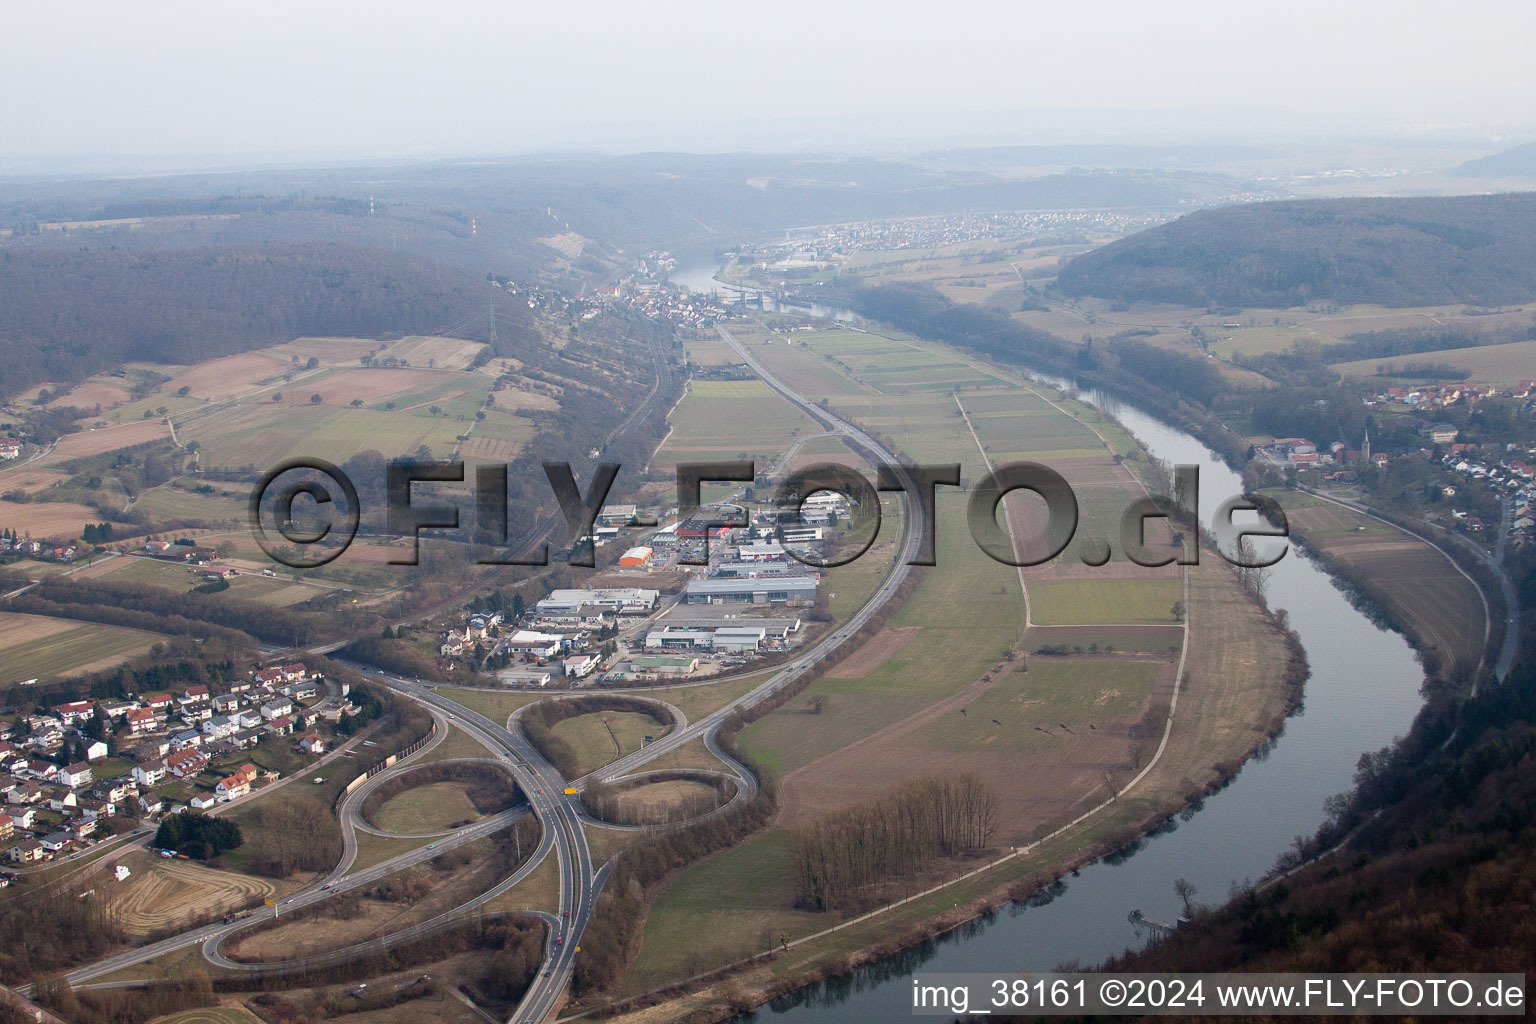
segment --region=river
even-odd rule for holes
[[[720,267],[713,262],[682,266],[667,275],[668,282],[688,290],[704,294],[717,293],[723,298],[744,296],[749,304],[755,304],[760,293],[758,289],[741,287],[725,283],[715,277]],[[802,313],[817,317],[846,321],[855,320],[856,314],[851,310],[831,307],[817,303],[806,304],[787,302],[778,305],[771,293],[761,292],[763,310],[773,312]]]
[[[1099,862],[1066,879],[1066,890],[1045,906],[1011,906],[930,944],[845,977],[793,993],[748,1015],[749,1019],[787,1024],[880,1024],[910,1017],[910,979],[914,973],[1048,970],[1072,960],[1086,968],[1142,944],[1126,916],[1135,908],[1155,920],[1174,922],[1182,911],[1172,883],[1184,877],[1197,886],[1196,902],[1222,903],[1234,887],[1261,878],[1299,834],[1311,835],[1322,821],[1324,799],[1349,788],[1359,754],[1382,747],[1407,731],[1420,705],[1421,668],[1401,635],[1381,629],[1355,609],[1316,564],[1291,552],[1276,566],[1268,592],[1271,605],[1285,609],[1307,652],[1311,670],[1301,712],[1288,720],[1283,733],[1266,753],[1246,764],[1234,780],[1176,828],[1147,840],[1137,853],[1117,863]],[[1241,492],[1240,478],[1197,439],[1127,405],[1089,393],[1082,397],[1119,420],[1157,459],[1200,468],[1200,513],[1207,526],[1218,503]]]

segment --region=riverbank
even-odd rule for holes
[[[1175,814],[1187,812],[1227,785],[1251,758],[1272,746],[1289,713],[1298,706],[1307,669],[1299,640],[1284,627],[1284,617],[1259,610],[1243,590],[1229,566],[1207,547],[1186,594],[1189,619],[1200,640],[1191,644],[1181,680],[1161,711],[1168,719],[1154,760],[1133,779],[1123,780],[1113,797],[1049,828],[1027,845],[989,853],[986,863],[965,865],[960,876],[882,909],[796,937],[785,946],[623,1001],[597,1013],[628,1021],[717,1019],[924,944],[998,908],[1041,898],[1070,873],[1098,860],[1128,856],[1144,838],[1176,828]]]

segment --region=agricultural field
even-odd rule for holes
[[[168,439],[170,435],[168,426],[158,419],[142,419],[117,425],[107,425],[93,429],[88,425],[80,431],[63,435],[48,452],[31,465],[44,467],[53,466],[76,459],[135,446],[153,441]]]
[[[0,612],[0,665],[4,665],[3,683],[7,684],[33,678],[44,679],[51,677],[78,674],[112,666],[146,651],[165,638],[158,634],[113,626],[42,616]]]
[[[743,731],[743,750],[782,780],[777,828],[682,872],[655,903],[628,990],[636,991],[773,946],[781,932],[792,937],[833,925],[838,917],[796,908],[787,828],[921,774],[975,771],[998,789],[1000,844],[1026,843],[1102,801],[1145,767],[1163,731],[1188,626],[1192,689],[1208,691],[1209,713],[1187,712],[1164,759],[1139,785],[1145,795],[1107,816],[1119,820],[1181,796],[1193,779],[1211,780],[1218,759],[1240,760],[1262,741],[1283,704],[1280,639],[1218,561],[1194,569],[1187,610],[1179,567],[1137,567],[1116,550],[1108,565],[1089,569],[1070,550],[1049,564],[1018,571],[979,551],[965,523],[967,495],[940,487],[937,564],[892,618],[803,692]],[[837,412],[891,439],[914,462],[958,462],[970,487],[990,465],[1026,458],[1047,462],[1071,482],[1080,503],[1079,535],[1118,539],[1120,516],[1142,492],[1147,466],[1125,433],[1092,410],[933,344],[839,330],[795,333],[794,358],[769,352],[758,331],[748,343],[807,394],[825,397]],[[1014,550],[1026,552],[1041,509],[1011,497],[998,523],[1014,535]],[[1153,523],[1147,545],[1172,551],[1166,525]]]
[[[1333,369],[1347,377],[1393,376],[1405,373],[1406,365],[1445,364],[1462,371],[1470,379],[1489,384],[1511,384],[1536,378],[1536,340],[1489,346],[1441,350],[1388,358],[1359,360],[1335,365]]]
[[[690,339],[683,344],[687,360],[693,366],[704,366],[738,365],[741,361],[738,354],[721,340],[694,340]]]
[[[278,887],[268,880],[216,870],[195,862],[176,859],[167,860],[143,851],[135,851],[114,861],[130,868],[132,875],[122,883],[112,883],[108,914],[132,935],[142,936],[188,922],[200,916],[246,909],[276,895]]]
[[[1444,554],[1417,537],[1348,508],[1299,491],[1272,489],[1263,492],[1280,502],[1295,534],[1308,546],[1343,564],[1353,574],[1367,580],[1388,604],[1391,613],[1419,633],[1429,648],[1445,660],[1448,676],[1459,666],[1470,671],[1480,660],[1486,627],[1484,607],[1477,589]]]
[[[1134,625],[1175,623],[1174,605],[1181,601],[1181,585],[1177,578],[1166,579],[1070,580],[1041,580],[1030,583],[1031,621],[1041,625]]]
[[[0,500],[0,527],[12,530],[19,536],[62,541],[80,538],[85,524],[103,521],[103,516],[91,507],[71,502],[51,502],[43,501],[22,503]]]
[[[739,381],[692,381],[687,395],[671,417],[672,432],[653,457],[651,465],[654,471],[668,474],[676,463],[752,459],[766,465],[781,454],[798,436],[821,433],[822,429],[818,424],[757,380]]]
[[[775,827],[684,871],[654,904],[644,924],[638,958],[627,979],[626,993],[640,993],[675,979],[692,975],[772,946],[781,935],[797,936],[837,922],[837,916],[812,913],[794,908],[795,884],[787,831]]]
[[[87,570],[81,574],[93,577],[110,577],[113,582],[123,582],[147,585],[183,592],[188,591],[203,583],[200,572],[189,566],[138,556],[123,556],[105,563],[99,572],[95,570]]]
[[[410,336],[389,344],[376,358],[392,358],[405,360],[412,366],[422,366],[451,370],[468,370],[473,359],[488,346],[481,342],[446,337]]]
[[[362,451],[374,450],[390,456],[415,453],[422,446],[444,457],[451,451],[456,438],[473,420],[473,409],[459,419],[443,415],[384,410],[309,403],[307,388],[299,391],[284,393],[285,401],[240,405],[211,416],[191,420],[177,429],[184,442],[197,441],[207,465],[222,467],[265,467],[288,457],[319,456],[337,464]]]

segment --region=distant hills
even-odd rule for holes
[[[1528,143],[1484,157],[1465,162],[1453,170],[1453,174],[1468,177],[1536,177],[1536,143]]]
[[[1291,201],[1228,207],[1194,213],[1080,256],[1063,267],[1057,283],[1066,294],[1193,305],[1288,307],[1320,300],[1402,307],[1450,303],[1497,305],[1531,300],[1536,290],[1536,192],[1489,196]]]

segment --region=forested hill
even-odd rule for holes
[[[496,298],[510,307],[513,300],[471,273],[417,258],[344,244],[315,242],[142,251],[13,249],[0,253],[0,397],[45,380],[74,381],[129,360],[178,364],[193,363],[310,334],[376,337],[391,332],[433,332],[483,310]],[[514,351],[519,341],[519,316],[498,325],[500,347]]]
[[[1455,169],[1452,173],[1467,177],[1536,177],[1536,143],[1526,143],[1488,156],[1468,161]]]
[[[1490,306],[1536,299],[1536,192],[1503,195],[1431,198],[1290,201],[1228,207],[1195,213],[1118,241],[1073,260],[1062,268],[1058,284],[1066,294],[1193,305],[1286,307],[1320,300],[1402,306],[1460,303]]]

